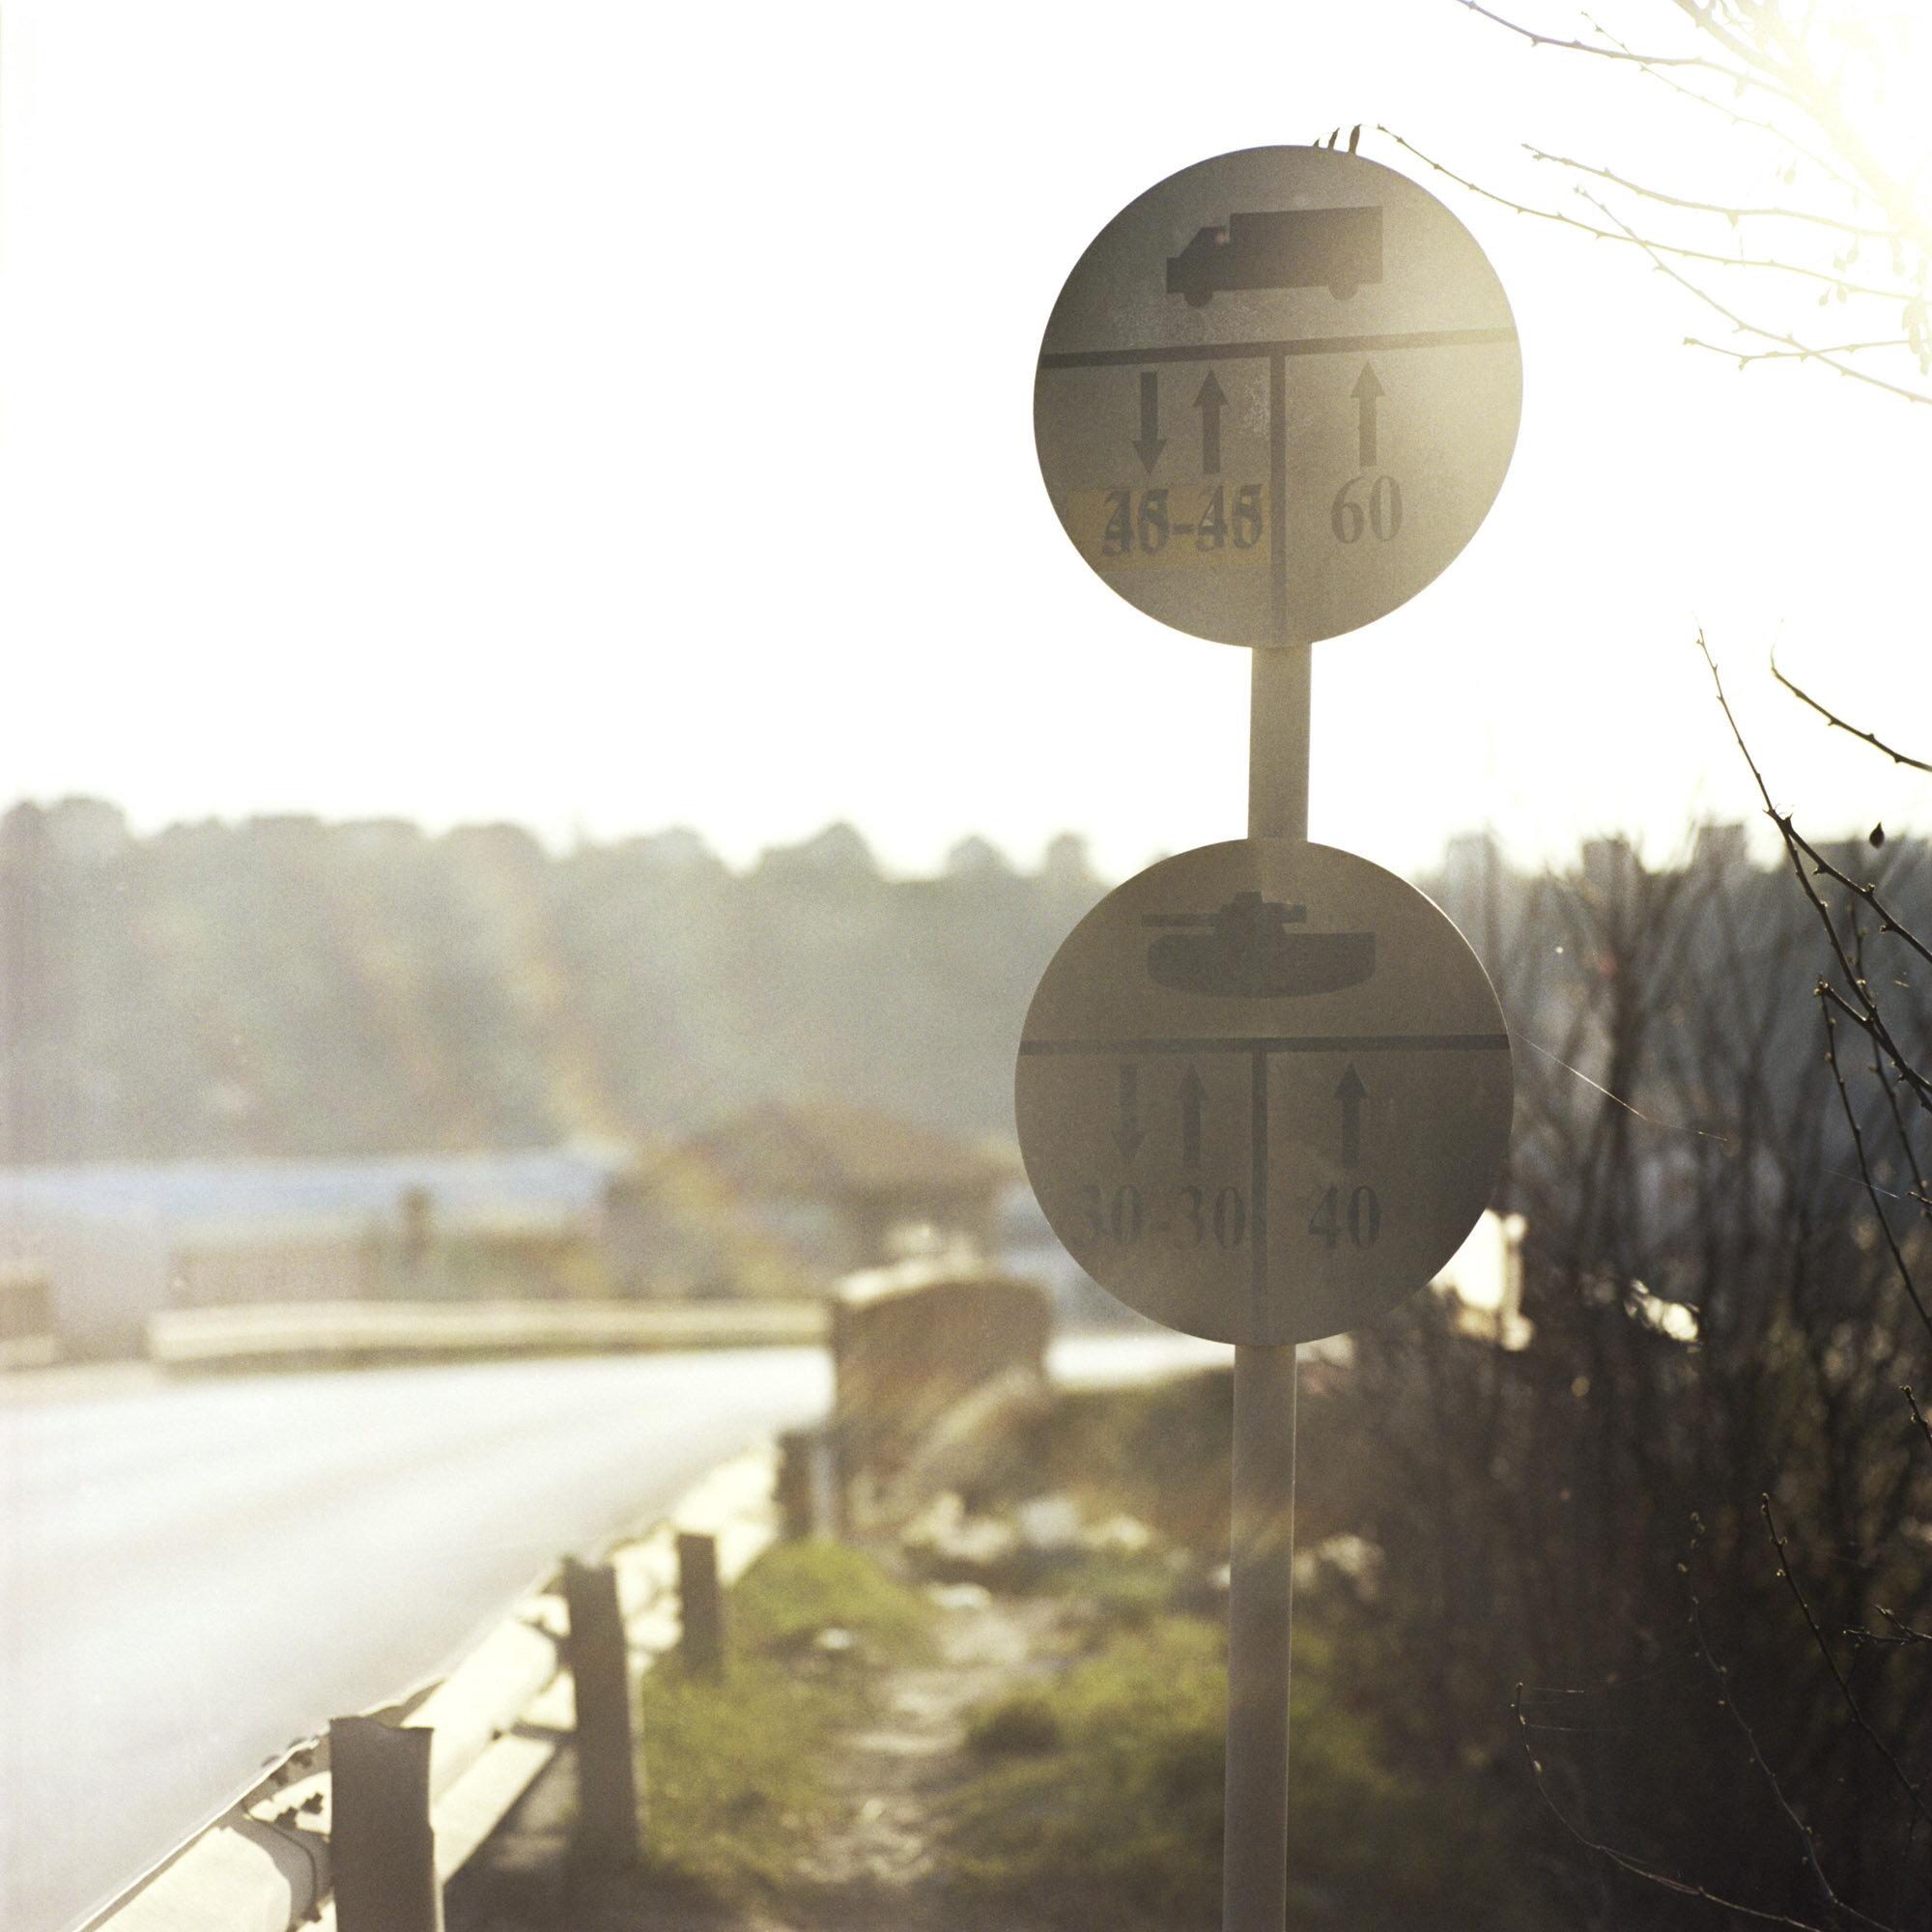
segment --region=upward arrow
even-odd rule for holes
[[[1351,1061],[1348,1065],[1334,1096],[1342,1102],[1343,1120],[1341,1159],[1344,1167],[1353,1167],[1358,1163],[1360,1149],[1360,1117],[1361,1101],[1367,1096],[1367,1091]]]
[[[1145,471],[1150,475],[1165,445],[1165,439],[1158,437],[1158,379],[1156,370],[1141,371],[1139,391],[1141,435],[1134,446],[1143,463]]]
[[[1365,361],[1363,369],[1350,393],[1358,402],[1358,463],[1364,469],[1377,464],[1377,428],[1376,410],[1377,400],[1386,393],[1369,363]]]
[[[1211,368],[1194,401],[1194,407],[1202,412],[1203,462],[1204,474],[1218,474],[1221,469],[1219,412],[1228,401]]]

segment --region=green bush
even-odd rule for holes
[[[983,1764],[959,1792],[947,1850],[954,1882],[1083,1923],[1208,1928],[1219,1924],[1226,1690],[1224,1634],[1206,1620],[1166,1616],[1115,1635],[1102,1651],[1045,1688],[1030,1690],[981,1712],[971,1734]],[[1484,1819],[1465,1797],[1457,1804],[1403,1781],[1384,1766],[1371,1723],[1326,1700],[1326,1647],[1314,1632],[1297,1644],[1289,1861],[1300,1917],[1335,1916],[1352,1928],[1479,1926],[1491,1932],[1521,1922],[1523,1909]]]

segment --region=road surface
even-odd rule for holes
[[[240,1792],[263,1760],[339,1715],[381,1702],[441,1671],[561,1552],[588,1548],[663,1510],[703,1470],[764,1435],[824,1413],[830,1374],[822,1350],[792,1350],[513,1363],[121,1387],[0,1407],[0,1925],[12,1932],[55,1932],[85,1916]]]
[[[824,1413],[831,1388],[827,1356],[815,1349],[543,1361],[167,1383],[133,1366],[0,1383],[0,1925],[8,1932],[56,1932],[88,1915],[243,1789],[262,1761],[341,1715],[384,1701],[442,1671],[562,1552],[589,1548],[663,1510],[704,1470],[758,1437]],[[1064,1381],[1119,1381],[1232,1354],[1220,1346],[1155,1331],[1057,1342],[1052,1366]]]

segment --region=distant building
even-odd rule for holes
[[[415,1155],[326,1161],[268,1160],[88,1164],[0,1171],[0,1265],[42,1277],[50,1322],[64,1353],[85,1355],[137,1352],[149,1315],[167,1308],[383,1298],[422,1299],[604,1292],[596,1258],[604,1193],[620,1155],[565,1150],[491,1154]]]
[[[996,1244],[995,1201],[1011,1186],[1013,1164],[918,1124],[836,1101],[753,1107],[690,1139],[641,1155],[619,1148],[334,1159],[88,1163],[0,1169],[0,1267],[20,1279],[13,1325],[52,1332],[65,1355],[138,1353],[150,1317],[164,1310],[302,1302],[798,1295],[821,1293],[851,1270],[962,1242],[984,1254]]]
[[[994,1242],[994,1203],[1011,1177],[1011,1165],[968,1144],[904,1120],[839,1101],[770,1102],[725,1119],[614,1181],[607,1199],[605,1246],[625,1292],[689,1293],[783,1293],[823,1288],[845,1273],[961,1238],[987,1252]]]

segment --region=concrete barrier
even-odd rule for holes
[[[964,1255],[928,1258],[852,1275],[841,1282],[833,1301],[831,1342],[835,1374],[833,1431],[843,1480],[842,1503],[861,1527],[883,1503],[898,1478],[954,1412],[989,1387],[1043,1386],[1051,1307],[1041,1287]]]

